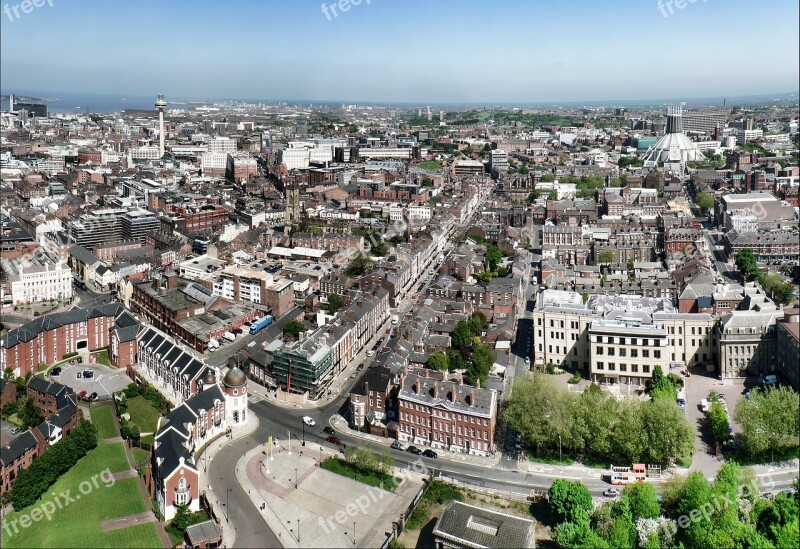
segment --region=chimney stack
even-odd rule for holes
[[[434,382],[433,389],[433,398],[438,398],[439,386],[438,382]]]

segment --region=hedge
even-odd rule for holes
[[[20,510],[33,504],[57,481],[59,477],[71,469],[75,464],[80,459],[97,446],[97,429],[91,422],[81,419],[76,427],[68,437],[64,438],[52,446],[40,456],[34,459],[30,467],[21,470],[12,488],[12,502],[15,510]]]

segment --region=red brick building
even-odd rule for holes
[[[108,304],[90,309],[75,309],[65,312],[41,316],[22,326],[8,332],[0,337],[0,371],[11,366],[16,376],[23,377],[41,364],[50,364],[61,360],[65,354],[86,350],[93,351],[110,346],[112,330],[118,326],[133,326],[139,324],[120,304]]]
[[[425,369],[421,375],[407,374],[401,378],[398,396],[398,439],[415,444],[479,455],[488,455],[495,453],[494,434],[497,416],[497,393],[493,390],[470,386],[454,381],[443,381],[441,373]]]

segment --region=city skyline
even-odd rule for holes
[[[221,9],[208,2],[158,4],[152,1],[110,5],[89,1],[77,6],[48,2],[26,13],[4,5],[1,74],[5,93],[25,90],[150,96],[157,92],[173,97],[264,99],[295,98],[299,101],[454,104],[580,102],[781,94],[796,91],[798,78],[797,3],[770,1],[770,10],[746,10],[743,2],[697,2],[688,4],[625,2],[609,5],[581,2],[569,6],[512,2],[496,5],[464,3],[429,6],[421,2],[390,3],[379,0],[345,3],[347,11],[330,9],[333,4],[316,2],[270,3],[238,2]],[[730,28],[755,31],[769,25],[771,35],[786,37],[785,45],[730,39]],[[749,73],[745,80],[725,63],[733,59]],[[141,24],[142,13],[158,14]],[[73,32],[76,24],[91,30],[80,33]],[[51,44],[58,44],[60,55],[54,55]]]

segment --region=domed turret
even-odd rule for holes
[[[214,385],[216,382],[216,377],[213,371],[209,369],[204,376],[202,380],[202,383],[207,386]]]
[[[246,384],[247,380],[246,376],[242,370],[237,367],[233,367],[226,373],[223,379],[223,384],[227,387],[240,387]]]

